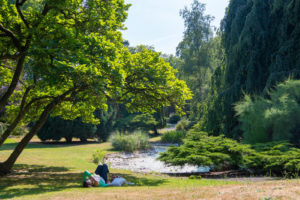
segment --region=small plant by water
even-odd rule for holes
[[[177,124],[175,128],[177,129],[175,130],[187,130],[188,126],[190,122],[186,119],[181,119]]]
[[[97,150],[93,153],[92,158],[92,162],[98,165],[100,163],[104,163],[105,159],[105,156],[107,152],[105,151]]]
[[[161,140],[162,143],[182,143],[182,139],[186,136],[186,132],[183,130],[174,130],[176,131],[171,131],[166,133],[162,135]]]
[[[140,131],[137,131],[130,134],[126,134],[118,133],[115,134],[110,137],[109,141],[116,150],[132,152],[136,150],[144,150],[149,148],[150,147],[149,142],[149,137],[147,134]]]

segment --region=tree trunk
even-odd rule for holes
[[[85,143],[87,142],[87,138],[80,138],[80,142]]]
[[[49,114],[54,107],[56,105],[51,105],[51,102],[45,109],[39,119],[35,124],[29,133],[25,135],[23,139],[22,139],[14,150],[13,152],[5,162],[0,164],[0,176],[3,175],[9,174],[13,166],[17,159],[24,149],[29,142],[32,138],[43,125],[46,121]]]
[[[6,174],[10,173],[11,170],[17,159],[24,149],[29,142],[32,138],[44,124],[46,121],[50,113],[55,107],[57,105],[63,101],[67,95],[74,91],[74,88],[69,90],[63,94],[55,98],[52,102],[47,105],[38,120],[32,128],[30,132],[24,136],[24,137],[19,143],[12,153],[6,161],[2,163],[0,163],[0,176],[6,175]]]
[[[72,143],[72,136],[66,136],[65,139],[66,139],[66,143]]]
[[[22,113],[19,113],[15,120],[13,122],[5,131],[1,136],[0,139],[0,146],[2,146],[2,145],[5,141],[11,134],[12,132],[16,127],[24,116],[25,114],[25,112],[20,112]]]
[[[31,86],[27,88],[23,96],[22,101],[20,106],[20,110],[16,118],[15,119],[3,134],[1,135],[0,140],[0,146],[4,143],[7,138],[11,135],[12,131],[16,128],[19,123],[23,118],[28,111],[31,105],[30,103],[26,106],[25,107],[27,97],[29,92],[34,86]]]
[[[154,135],[158,136],[159,134],[156,126],[154,126],[153,132],[154,130]]]
[[[23,70],[24,63],[26,55],[26,53],[19,58],[17,63],[16,70],[15,70],[13,78],[8,89],[2,97],[1,96],[0,103],[0,111],[4,108],[9,98],[13,93],[16,87],[19,80],[21,74]]]

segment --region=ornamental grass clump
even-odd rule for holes
[[[190,123],[191,122],[186,119],[181,119],[177,124],[175,128],[177,129],[175,130],[187,130],[188,127]]]
[[[92,162],[97,165],[100,163],[103,163],[101,164],[105,163],[105,157],[107,153],[108,152],[104,151],[96,150],[92,155]]]
[[[123,134],[118,132],[110,137],[109,141],[116,150],[123,151],[132,152],[138,150],[144,150],[150,147],[149,142],[149,137],[147,134],[140,131],[137,131],[130,134]]]
[[[183,130],[177,130],[175,131],[170,131],[166,133],[161,136],[161,142],[164,143],[181,143],[184,141],[182,141],[185,136],[186,136],[186,132]]]

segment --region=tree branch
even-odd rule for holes
[[[50,9],[51,11],[51,7],[49,7],[47,3],[46,3],[42,12],[42,15],[45,16],[49,11]]]
[[[20,57],[26,54],[26,52],[29,47],[30,39],[32,38],[29,38],[26,42],[26,44],[24,50],[26,50],[21,52],[21,53],[18,52],[12,55],[10,54],[8,54],[0,56],[0,60],[10,59],[12,60],[16,60]]]
[[[15,3],[17,11],[22,20],[28,29],[29,27],[29,26],[28,22],[24,16],[21,10],[20,6],[22,6],[26,1],[27,0],[22,0],[20,3],[19,0],[16,0],[16,5]]]
[[[18,60],[17,65],[15,70],[14,75],[11,82],[9,87],[5,93],[0,99],[0,109],[1,111],[7,102],[10,96],[11,96],[15,89],[19,80],[20,76],[22,72],[25,59],[25,55],[22,55]]]
[[[6,36],[10,37],[13,41],[14,44],[20,52],[22,50],[22,46],[20,42],[11,30],[4,28],[0,23],[0,30],[5,33]]]
[[[20,110],[24,110],[22,109],[24,108],[27,97],[31,89],[32,89],[36,86],[32,85],[28,87],[27,87],[23,96],[20,107]]]
[[[20,54],[19,55],[15,54],[14,55],[6,54],[7,55],[0,56],[0,60],[4,60],[8,59],[13,60],[17,60],[19,58]]]
[[[47,5],[49,4],[46,3],[41,14],[43,17],[47,15],[47,14],[52,8]],[[41,23],[43,18],[42,17],[37,21],[38,22],[34,24],[34,27],[36,27]]]

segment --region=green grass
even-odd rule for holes
[[[162,198],[165,199],[171,199],[184,198],[188,193],[200,191],[202,187],[210,186],[223,186],[235,183],[230,181],[222,180],[192,179],[166,176],[156,173],[148,174],[138,173],[122,170],[110,169],[111,173],[119,174],[128,180],[135,183],[135,186],[128,186],[116,188],[83,188],[81,184],[82,172],[85,170],[94,171],[96,167],[92,162],[92,155],[94,151],[99,150],[113,152],[112,147],[110,143],[70,144],[72,145],[60,144],[44,144],[37,142],[29,144],[18,160],[14,168],[14,172],[8,176],[0,178],[0,199],[78,199],[79,196],[82,199],[92,199],[100,193],[102,197],[97,199],[136,199],[141,196],[150,195],[149,199],[161,199],[161,194],[170,194],[170,198]],[[17,139],[9,139],[0,149],[0,162],[6,159],[17,143]],[[175,198],[171,197],[175,190],[181,194]],[[124,193],[130,195],[125,198]]]

